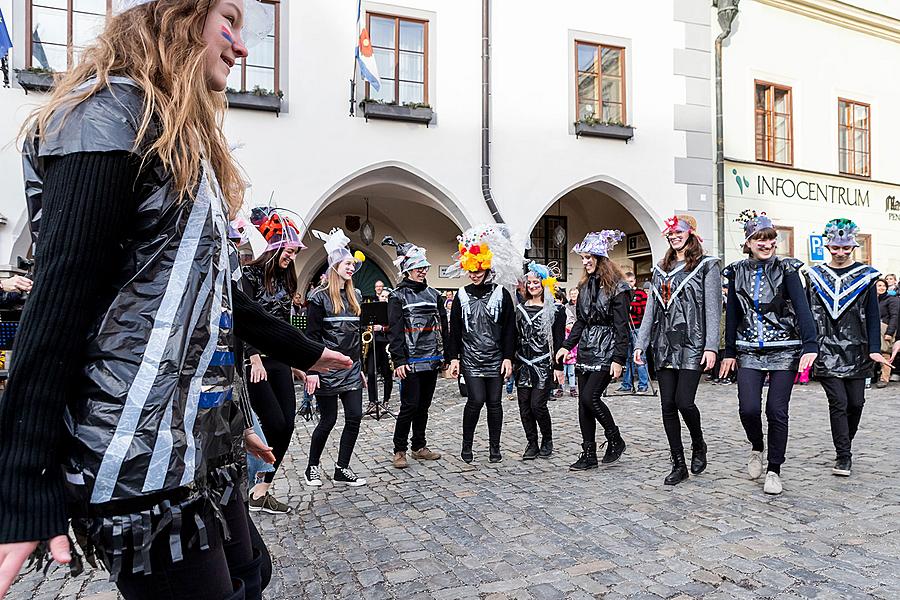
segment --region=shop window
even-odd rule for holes
[[[428,31],[428,21],[388,15],[369,13],[367,17],[367,26],[380,78],[380,90],[376,90],[366,83],[366,98],[396,104],[428,104],[428,49],[427,45]]]
[[[558,267],[559,271],[558,280],[564,283],[567,279],[568,240],[567,216],[555,216],[545,215],[539,221],[531,233],[531,247],[527,253],[529,259],[541,264]]]
[[[576,114],[579,121],[596,121],[611,124],[627,125],[625,89],[625,49],[601,44],[575,41],[577,94],[576,101]]]
[[[870,105],[849,100],[838,99],[839,169],[841,173],[867,177],[871,176],[870,113]]]
[[[229,75],[227,85],[231,90],[243,92],[255,92],[259,94],[277,94],[281,91],[279,74],[280,20],[280,0],[261,0],[273,27],[266,39],[261,41],[250,49],[249,56],[238,60]]]
[[[777,234],[777,244],[776,255],[785,258],[795,257],[794,250],[794,227],[777,226],[775,227]]]
[[[788,165],[793,165],[792,120],[792,93],[791,88],[774,84],[756,81],[755,86],[755,126],[756,160]]]

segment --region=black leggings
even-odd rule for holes
[[[584,443],[596,443],[596,422],[600,423],[604,430],[605,437],[609,440],[619,432],[609,408],[601,398],[611,379],[609,371],[605,369],[601,371],[578,372],[579,403],[578,410],[579,423]]]
[[[552,440],[551,416],[547,406],[550,395],[550,388],[524,387],[517,387],[517,392],[520,415],[527,441],[536,444],[538,440],[538,428],[540,429],[541,437],[544,442],[548,442]]]
[[[377,375],[381,374],[384,381],[384,402],[386,403],[390,400],[393,384],[392,372],[387,351],[387,343],[375,339],[371,345],[366,360],[366,370],[368,381],[368,402],[375,403],[378,398],[378,388]]]
[[[700,443],[703,439],[700,411],[695,403],[695,397],[702,374],[699,370],[663,368],[657,371],[657,377],[659,385],[661,401],[662,419],[670,450],[675,453],[683,453],[684,449],[681,436],[681,422],[679,418],[679,412],[690,432],[692,443]]]
[[[463,413],[462,434],[464,442],[471,442],[474,438],[474,433],[479,420],[482,407],[487,404],[487,421],[489,436],[489,442],[491,446],[499,446],[503,421],[502,395],[503,387],[503,378],[499,375],[492,377],[485,377],[465,376],[468,394]]]
[[[428,411],[432,402],[438,374],[436,370],[428,371],[410,372],[400,383],[400,408],[396,421],[393,442],[395,452],[407,452],[411,426],[412,432],[411,447],[413,451],[420,450],[426,446],[426,428],[428,417]]]
[[[337,466],[345,468],[349,466],[350,459],[358,437],[362,415],[362,389],[341,392],[335,395],[324,395],[320,392],[317,396],[320,418],[319,422],[312,434],[311,439],[308,465],[318,466],[326,442],[337,421],[338,405],[339,397],[344,407],[345,422],[343,431],[341,435]]]
[[[202,550],[196,540],[191,544],[182,543],[183,560],[172,563],[169,545],[170,526],[162,529],[151,545],[150,558],[153,572],[149,575],[131,573],[133,551],[127,551],[123,557],[123,568],[115,584],[126,600],[242,600],[259,600],[262,596],[261,568],[266,562],[270,577],[271,569],[268,554],[257,532],[254,537],[249,528],[255,528],[250,521],[246,505],[235,491],[229,504],[221,508],[232,539],[225,541],[218,526],[206,527],[209,549]],[[193,518],[185,510],[184,519]]]
[[[827,377],[821,377],[819,380],[825,392],[829,402],[830,421],[833,441],[838,459],[847,459],[852,457],[851,445],[858,429],[865,402],[865,386],[866,380],[862,378],[847,379]]]
[[[261,360],[267,372],[267,380],[256,383],[250,383],[250,367],[247,368],[247,387],[252,408],[258,417],[267,442],[272,448],[276,459],[273,471],[265,473],[264,481],[270,484],[289,447],[295,426],[296,398],[292,372],[289,366],[273,359],[266,357]]]
[[[768,373],[769,383],[765,410],[768,426],[769,449],[768,454],[769,471],[780,473],[780,465],[784,463],[788,436],[789,405],[796,371],[790,370],[765,371],[738,367],[737,378],[740,419],[754,451],[763,451],[764,442],[761,417],[763,384]]]

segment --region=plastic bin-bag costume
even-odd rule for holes
[[[153,536],[171,522],[170,551],[175,562],[181,558],[182,528],[185,540],[194,535],[201,547],[207,546],[207,527],[215,525],[219,503],[226,504],[237,483],[241,453],[234,453],[235,431],[244,429],[232,404],[234,373],[231,284],[240,275],[236,253],[226,237],[227,207],[212,170],[204,166],[194,199],[180,202],[170,175],[155,158],[149,160],[136,184],[141,191],[131,238],[123,241],[123,257],[108,309],[100,316],[88,341],[84,367],[65,418],[70,438],[65,455],[65,478],[75,532],[90,539],[115,580],[121,566],[123,546],[134,546],[133,573],[150,572],[149,550]],[[144,100],[138,85],[127,78],[112,77],[109,86],[75,106],[60,124],[58,115],[36,145],[30,139],[24,150],[26,192],[35,234],[39,235],[44,159],[79,152],[133,151]],[[158,501],[152,508],[131,512],[133,507]]]
[[[819,351],[817,359],[813,365],[813,376],[820,377],[858,378],[868,377],[872,371],[872,363],[869,354],[866,314],[866,307],[870,294],[876,294],[874,283],[880,276],[880,272],[868,265],[859,265],[840,276],[825,263],[809,267],[806,271],[810,306],[817,327]],[[856,236],[860,230],[855,223],[846,219],[834,219],[827,224],[824,233],[826,246],[858,247]]]
[[[762,262],[749,258],[733,263],[726,268],[724,273],[735,287],[735,293],[743,315],[737,331],[736,349],[739,367],[760,370],[796,370],[802,350],[802,343],[798,328],[795,310],[785,289],[785,276],[800,270],[804,263],[796,259],[776,257],[771,262]],[[758,215],[754,212],[744,223],[745,241],[760,230],[774,227],[769,217],[762,213]]]
[[[527,305],[523,303],[517,304],[515,314],[517,333],[517,339],[514,369],[515,383],[517,387],[547,388],[552,382],[554,357],[553,356],[553,336],[552,329],[557,310],[561,310],[555,303],[555,294],[556,278],[547,266],[531,261],[527,268],[527,273],[533,273],[541,279],[544,289],[544,305]]]
[[[656,368],[667,368],[700,370],[702,357],[705,350],[706,328],[705,299],[705,279],[710,270],[720,270],[718,257],[703,256],[695,268],[687,272],[685,262],[666,273],[658,263],[652,270],[651,290],[655,304],[654,318],[651,332],[652,348]],[[696,221],[688,215],[677,215],[665,221],[664,235],[675,231],[688,232],[696,236]]]

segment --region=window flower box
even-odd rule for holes
[[[626,142],[634,137],[634,127],[626,125],[601,123],[581,122],[575,122],[575,131],[576,137],[598,137],[623,140]]]
[[[250,91],[241,92],[236,90],[228,89],[226,93],[229,108],[241,108],[251,110],[255,110],[280,113],[282,100],[281,95],[269,92],[261,93]]]
[[[53,72],[41,70],[29,69],[19,69],[15,70],[17,83],[26,91],[49,92],[55,85]]]
[[[431,108],[426,105],[402,105],[368,101],[360,102],[366,122],[370,119],[379,119],[409,122],[428,125],[432,122],[434,114]]]

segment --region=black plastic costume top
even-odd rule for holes
[[[815,265],[806,270],[810,306],[818,331],[818,356],[813,365],[813,374],[818,377],[861,378],[870,376],[873,364],[869,356],[869,345],[866,316],[866,307],[870,294],[876,294],[874,282],[880,275],[877,270],[867,265],[861,264],[840,276],[826,265]]]
[[[324,343],[327,348],[343,353],[354,361],[349,369],[330,371],[319,374],[320,384],[320,393],[324,395],[333,395],[345,391],[362,389],[360,357],[361,353],[361,340],[360,317],[350,312],[346,292],[342,288],[341,295],[343,309],[338,315],[326,287],[322,286],[314,290],[309,297],[311,322],[315,315],[323,315],[322,324],[310,322],[309,333],[315,339]],[[358,302],[363,302],[360,291],[354,289]]]
[[[614,359],[621,360],[623,365],[626,358],[628,343],[628,309],[631,286],[622,279],[617,283],[612,295],[608,294],[596,276],[591,276],[580,290],[576,304],[576,323],[573,327],[572,332],[580,330],[580,335],[577,341],[576,371],[604,371],[609,369]],[[625,300],[623,323],[616,323],[613,301],[620,296]]]
[[[244,288],[251,297],[269,314],[280,320],[290,323],[290,319],[292,304],[292,296],[285,284],[284,278],[277,275],[280,269],[276,268],[276,276],[273,279],[273,292],[269,291],[265,285],[263,265],[248,265],[243,268]]]
[[[711,270],[720,268],[718,258],[704,256],[693,270],[688,271],[684,262],[670,272],[666,272],[658,264],[653,268],[651,292],[654,297],[654,310],[650,344],[657,368],[700,370],[707,334],[705,288],[706,274]],[[721,314],[721,302],[718,307]]]
[[[492,283],[490,292],[480,297],[470,295],[464,287],[459,289],[457,295],[462,313],[463,329],[461,333],[462,340],[461,357],[461,370],[466,377],[494,377],[499,376],[503,355],[501,344],[502,326],[501,321],[504,293],[503,287]]]
[[[170,173],[151,158],[136,183],[140,192],[131,236],[123,242],[120,273],[114,284],[109,305],[90,336],[76,400],[69,406],[66,421],[71,438],[66,459],[66,480],[71,499],[81,506],[136,499],[187,486],[203,490],[210,467],[224,464],[232,451],[232,434],[230,424],[234,365],[231,284],[239,275],[236,253],[226,237],[227,208],[212,170],[204,167],[193,201],[179,201]],[[39,233],[44,158],[78,152],[133,151],[144,98],[131,80],[113,77],[110,86],[55,117],[43,134],[38,148],[29,143],[25,149],[26,191],[35,234]]]
[[[423,286],[419,290],[410,285],[400,285],[391,294],[391,298],[399,300],[403,315],[403,331],[394,331],[393,326],[388,333],[388,338],[403,336],[407,353],[406,362],[408,369],[414,372],[439,370],[444,364],[444,354],[441,318],[439,305],[444,300],[434,288]]]
[[[726,271],[742,312],[742,320],[738,325],[736,343],[737,359],[741,367],[763,370],[791,370],[796,368],[802,349],[802,342],[795,308],[785,288],[785,277],[790,273],[797,273],[803,264],[797,259],[776,257],[770,261],[759,261],[748,258],[729,265]]]
[[[548,306],[519,303],[516,307],[515,318],[517,334],[514,367],[515,383],[517,387],[538,388],[542,389],[551,386],[555,360],[555,354],[561,345],[565,327],[565,310],[552,304]],[[555,320],[551,328],[546,328],[543,321],[549,317]],[[550,335],[546,335],[549,329]]]

